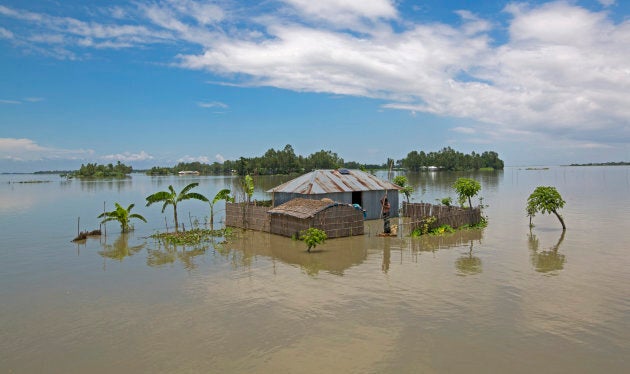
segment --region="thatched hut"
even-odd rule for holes
[[[380,201],[386,195],[391,205],[390,216],[394,217],[398,216],[399,194],[400,187],[388,181],[380,179],[371,174],[359,170],[337,169],[335,170],[317,170],[310,172],[267,191],[271,193],[274,207],[279,206],[295,198],[301,198],[319,200],[323,198],[328,198],[334,201],[345,204],[359,204],[366,212],[365,219],[379,219],[382,211]]]
[[[300,198],[296,198],[268,211],[270,218],[270,233],[291,237],[298,235],[303,230],[313,227],[324,230],[329,238],[345,237],[364,234],[363,211],[356,208],[351,205],[347,204],[332,202],[327,199],[323,200],[317,200]]]

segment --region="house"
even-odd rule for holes
[[[328,198],[338,203],[347,204],[359,204],[365,211],[365,219],[380,219],[382,210],[380,200],[386,196],[391,206],[390,216],[394,217],[398,216],[400,187],[388,181],[380,179],[371,174],[358,170],[337,169],[333,170],[317,170],[310,172],[267,191],[272,194],[273,207],[281,205],[295,198],[302,198],[316,200]]]
[[[302,231],[312,227],[320,229],[326,232],[328,238],[345,237],[364,234],[364,220],[362,210],[356,208],[350,204],[341,204],[328,199],[318,200],[299,198],[295,198],[268,211],[270,219],[270,233],[291,237],[298,237]]]

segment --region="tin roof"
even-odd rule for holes
[[[400,190],[400,187],[388,181],[380,179],[369,173],[358,170],[351,170],[343,169],[341,173],[339,170],[316,170],[306,174],[287,182],[267,191],[268,192],[278,192],[304,194],[320,194],[346,192],[365,191]]]
[[[320,212],[328,208],[337,204],[327,199],[328,201],[317,200],[301,198],[295,198],[268,211],[269,214],[284,214],[302,219],[311,217]]]

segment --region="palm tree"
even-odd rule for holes
[[[146,223],[146,219],[142,216],[138,214],[129,214],[135,205],[134,204],[130,204],[127,209],[123,208],[120,204],[116,203],[115,204],[116,209],[109,212],[104,212],[96,218],[105,218],[100,222],[103,223],[110,221],[118,221],[121,226],[121,231],[124,233],[130,231],[129,221],[133,218],[139,219]]]
[[[231,191],[228,189],[223,189],[218,192],[210,203],[210,220],[211,230],[214,230],[214,224],[213,226],[214,217],[214,213],[213,209],[215,204],[216,203],[221,200],[225,200],[227,202],[234,202],[234,198],[229,195]]]
[[[156,202],[163,202],[162,213],[163,213],[168,205],[173,205],[174,214],[175,230],[177,232],[179,227],[177,212],[177,205],[180,201],[192,199],[195,199],[206,202],[210,201],[204,196],[198,193],[188,191],[198,186],[200,184],[195,182],[196,183],[191,183],[184,187],[178,195],[171,184],[168,187],[169,191],[160,191],[151,195],[146,198],[147,203],[147,207]]]

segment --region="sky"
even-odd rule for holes
[[[630,1],[613,0],[536,1],[282,0],[242,1],[144,0],[126,1],[38,0],[0,1],[0,172],[77,169],[83,163],[125,163],[137,169],[195,161],[211,163],[263,155],[266,150],[291,144],[297,154],[306,156],[320,150],[331,150],[347,161],[384,164],[388,158],[402,159],[412,150],[430,152],[449,146],[463,153],[495,150],[508,166],[546,165],[630,160]]]

